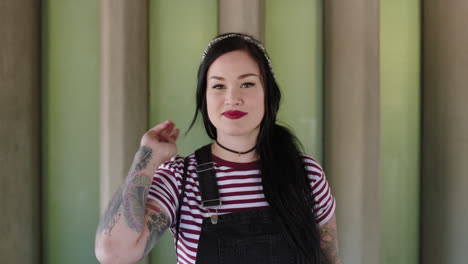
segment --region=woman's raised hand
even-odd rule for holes
[[[168,160],[172,157],[177,154],[177,148],[176,141],[179,135],[180,131],[175,125],[172,121],[168,120],[155,126],[145,133],[141,139],[140,146],[145,146],[151,148],[153,153],[153,159],[157,159],[157,162],[162,163]]]

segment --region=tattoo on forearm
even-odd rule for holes
[[[144,256],[148,254],[153,247],[155,246],[156,242],[160,239],[164,232],[169,226],[169,219],[167,215],[163,211],[156,207],[150,206],[152,205],[147,205],[146,214],[149,216],[146,223],[147,227],[149,231],[149,235],[147,241],[144,252]]]
[[[137,232],[142,232],[144,227],[145,209],[146,200],[149,190],[151,184],[150,177],[142,172],[142,171],[146,169],[152,157],[152,149],[143,145],[137,153],[129,175],[123,191],[123,196],[122,200],[125,219],[129,228]]]
[[[119,211],[120,206],[122,203],[122,194],[121,187],[119,187],[119,188],[115,193],[108,206],[99,224],[98,229],[98,234],[103,233],[109,235],[112,230],[114,226],[117,222],[121,214],[120,209]]]
[[[341,263],[338,251],[337,242],[337,233],[335,229],[325,228],[321,228],[321,264],[336,264]]]
[[[128,226],[133,230],[137,232],[143,231],[145,214],[145,205],[147,196],[151,182],[150,177],[142,172],[147,168],[147,167],[152,157],[152,149],[143,145],[138,151],[136,155],[128,176],[125,182],[116,192],[110,202],[102,218],[98,227],[98,232],[99,234],[103,233],[109,235],[122,214],[123,214]]]

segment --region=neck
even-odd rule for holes
[[[258,157],[255,149],[247,153],[239,155],[239,152],[246,152],[252,149],[256,144],[256,140],[241,140],[233,138],[225,138],[227,137],[219,138],[219,136],[217,140],[219,144],[215,142],[212,145],[212,153],[222,159],[234,162],[248,162],[257,161]],[[224,149],[226,148],[231,150],[235,152]],[[220,145],[224,146],[225,148],[221,147]]]

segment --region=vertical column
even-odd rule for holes
[[[468,0],[454,0],[441,2],[436,0],[425,0],[423,6],[423,85],[423,160],[422,191],[422,263],[432,264],[439,263],[465,263],[468,258],[467,243],[468,245],[468,195],[466,189],[468,185],[468,112],[467,104],[468,100],[468,39]]]
[[[105,209],[114,192],[128,173],[131,163],[138,148],[140,139],[147,129],[148,113],[148,1],[101,0],[101,19],[100,75],[100,176],[101,212]]]
[[[420,10],[421,6],[420,0],[392,0],[390,1],[381,1],[381,41],[380,45],[381,71],[381,116],[381,140],[380,211],[380,264],[407,263],[418,263],[419,259],[420,166],[421,116],[421,105],[420,101],[421,93],[421,36],[420,32],[421,24]]]
[[[238,0],[234,1],[230,0],[219,0],[219,12],[218,19],[219,33],[232,32],[240,32],[249,34],[262,41],[264,40],[265,32],[265,15],[264,0]]]
[[[2,263],[36,263],[40,257],[40,165],[39,161],[40,133],[40,97],[39,82],[40,70],[39,66],[40,22],[40,1],[27,1],[7,0],[0,3],[0,137],[0,206],[1,210],[0,223],[0,258]]]
[[[217,22],[218,0],[202,0],[180,1],[154,0],[150,2],[150,35],[150,66],[149,127],[166,120],[172,120],[183,132],[187,131],[195,110],[196,76],[202,53],[208,43],[217,33]],[[203,122],[198,122],[189,134],[180,136],[177,142],[179,154],[185,156],[190,154],[199,147],[210,142],[203,127]],[[166,232],[151,253],[151,263],[175,263],[174,237],[171,232]]]
[[[106,207],[113,194],[122,183],[123,179],[127,176],[131,163],[138,148],[141,137],[147,129],[148,115],[148,43],[149,5],[148,1],[100,0],[100,23],[101,27],[100,62],[100,202],[101,214]],[[139,263],[148,263],[147,258]]]
[[[293,5],[289,1],[278,0],[268,0],[265,11],[266,23],[266,47],[272,60],[276,80],[282,91],[282,100],[280,110],[278,114],[278,120],[285,123],[292,128],[294,132],[304,146],[305,152],[321,162],[323,158],[322,140],[323,130],[323,62],[323,10],[322,1],[295,0]]]
[[[70,264],[95,263],[94,248],[94,241],[99,215],[99,64],[99,2],[94,0],[67,1],[59,0],[42,0],[42,27],[41,47],[42,69],[41,83],[42,117],[42,195],[43,263],[54,264],[65,263]]]
[[[379,0],[353,0],[347,1],[331,0],[324,3],[325,40],[324,44],[325,80],[325,125],[324,144],[325,169],[330,180],[337,202],[340,248],[344,263],[355,263],[374,264],[379,262],[379,137],[380,133],[379,106]]]

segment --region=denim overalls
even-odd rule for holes
[[[270,208],[265,209],[250,210],[221,215],[215,215],[210,217],[204,218],[200,235],[197,253],[196,264],[290,264],[303,263],[303,261],[295,248],[291,247],[283,234],[279,224],[275,221]],[[195,153],[197,161],[197,171],[203,206],[207,208],[221,205],[216,179],[216,174],[213,162],[211,156],[211,147],[208,145],[197,150]],[[182,180],[182,191],[180,197],[180,205],[183,198],[185,189],[186,169]],[[180,219],[180,206],[179,206],[176,229],[178,238]]]

